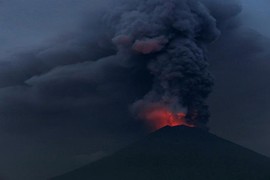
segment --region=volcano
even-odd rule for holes
[[[193,128],[185,126],[179,126],[171,127],[167,126],[152,133],[145,138],[107,157],[78,169],[60,176],[52,178],[51,180],[270,180],[270,158],[264,156],[214,135],[204,130],[197,128]]]

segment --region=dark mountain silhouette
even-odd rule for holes
[[[165,127],[151,134],[144,139],[133,144],[107,157],[78,169],[60,176],[51,179],[53,180],[270,180],[270,158],[264,156],[230,142],[198,128],[191,128],[183,126]]]

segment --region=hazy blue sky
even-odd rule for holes
[[[252,0],[241,0],[241,2],[243,6],[243,11],[242,16],[245,17],[245,23],[252,28],[269,37],[270,37],[270,25],[268,22],[270,17],[270,13],[269,9],[270,5],[270,1],[266,0],[260,0],[256,1]]]

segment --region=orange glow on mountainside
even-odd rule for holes
[[[187,123],[185,119],[186,114],[182,112],[174,113],[165,108],[152,108],[145,111],[144,110],[143,116],[143,120],[144,118],[147,122],[147,126],[148,125],[151,131],[153,131],[161,128],[167,126],[178,126],[182,125],[190,127],[194,127],[194,125]]]

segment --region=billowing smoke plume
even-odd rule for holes
[[[116,132],[125,134],[142,132],[144,128],[141,121],[134,120],[129,108],[139,116],[145,111],[154,108],[161,108],[163,113],[166,109],[173,113],[186,115],[186,120],[191,124],[204,124],[208,119],[208,112],[205,100],[210,92],[213,82],[207,66],[206,45],[215,40],[219,33],[216,27],[216,20],[219,27],[225,24],[224,22],[240,12],[233,0],[218,2],[214,0],[142,0],[108,1],[100,4],[96,11],[87,18],[85,24],[76,32],[60,37],[48,44],[20,53],[13,52],[10,56],[2,57],[0,63],[0,103],[1,131],[6,131],[30,133],[47,133],[47,129],[53,125],[63,127],[64,123],[67,129],[81,129],[77,132],[101,132]]]
[[[241,23],[243,19],[235,16],[241,12],[241,7],[236,0],[159,0],[122,0],[76,0],[57,1],[49,0],[44,4],[51,4],[59,16],[62,14],[55,5],[66,8],[74,14],[80,14],[80,10],[74,11],[74,3],[82,5],[89,14],[85,19],[83,26],[71,34],[65,34],[66,26],[62,29],[64,35],[30,50],[23,50],[19,53],[12,49],[10,55],[0,56],[0,122],[1,160],[0,167],[10,178],[31,180],[29,175],[33,175],[33,180],[41,179],[41,173],[50,169],[64,168],[73,163],[72,157],[80,157],[86,153],[91,155],[101,151],[110,151],[136,139],[145,132],[145,122],[135,119],[129,108],[131,106],[136,115],[153,110],[147,117],[156,119],[165,117],[173,121],[172,111],[176,111],[178,120],[186,116],[189,123],[199,124],[207,122],[208,112],[205,100],[211,90],[212,79],[207,69],[206,54],[209,54],[210,67],[215,77],[215,90],[209,102],[213,120],[209,125],[212,130],[244,144],[258,144],[258,131],[262,138],[261,147],[269,155],[269,144],[263,141],[268,134],[270,97],[269,74],[269,39],[250,31]],[[54,31],[49,19],[53,20],[54,16],[46,16],[47,9],[43,15],[48,18],[47,24],[40,19],[40,23],[45,23],[48,30]],[[206,46],[217,37],[216,23],[221,32],[220,38],[209,46],[210,50],[206,53]],[[65,24],[67,16],[55,18]],[[10,12],[12,17],[19,17],[17,11]],[[10,3],[16,8],[17,1],[2,1]],[[166,123],[158,121],[158,128]],[[18,18],[13,21],[17,27]],[[14,173],[14,163],[17,168]],[[243,129],[239,135],[239,128]],[[23,174],[28,177],[22,178]],[[39,20],[38,15],[35,20]]]
[[[186,121],[191,124],[203,124],[207,122],[209,114],[207,105],[205,104],[205,100],[210,92],[213,82],[211,75],[208,70],[207,59],[205,53],[205,46],[217,38],[216,37],[220,34],[216,27],[216,21],[210,14],[207,8],[198,0],[139,0],[127,3],[115,9],[105,18],[114,32],[113,41],[118,48],[119,54],[125,54],[127,61],[137,61],[141,58],[146,62],[149,73],[153,76],[153,82],[152,89],[141,99],[134,103],[133,108],[139,114],[146,109],[155,106],[159,106],[164,107],[175,113],[182,112],[186,112]]]
[[[208,112],[205,100],[210,92],[213,82],[207,66],[206,45],[215,40],[219,33],[216,27],[216,18],[218,27],[226,23],[222,23],[240,12],[233,0],[223,1],[218,3],[214,0],[127,0],[122,2],[110,0],[100,4],[87,20],[83,27],[76,32],[58,38],[50,43],[22,53],[13,53],[9,56],[2,57],[0,63],[0,69],[2,76],[0,76],[0,115],[3,123],[1,129],[24,132],[46,132],[46,127],[54,124],[71,123],[70,128],[83,128],[87,132],[100,127],[99,132],[109,132],[124,126],[120,131],[125,134],[132,132],[143,132],[142,121],[135,120],[130,111],[130,105],[133,112],[140,117],[143,112],[153,108],[165,110],[178,114],[185,114],[188,122],[192,124],[204,124],[208,119]]]

